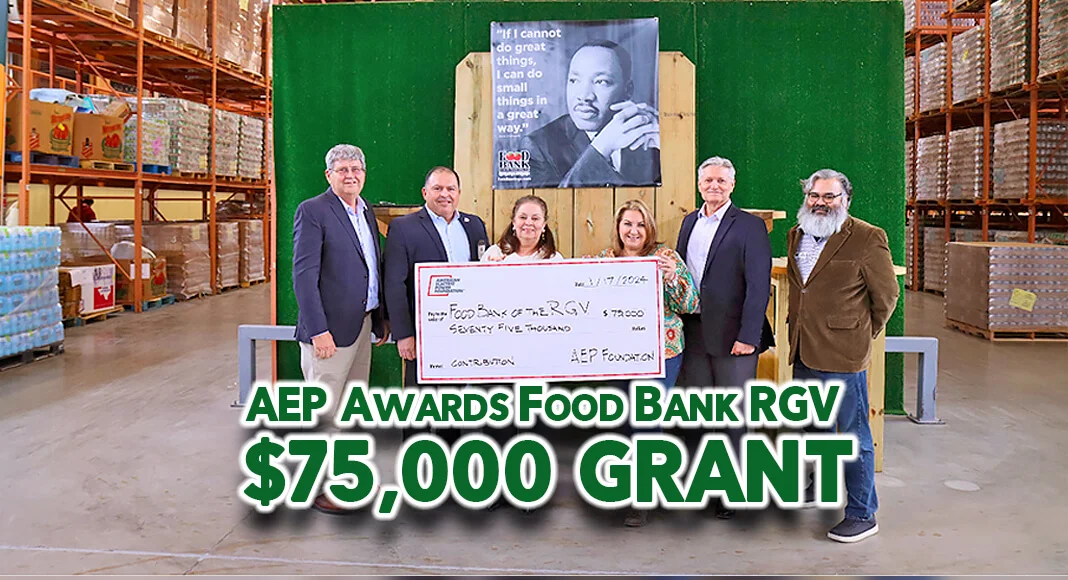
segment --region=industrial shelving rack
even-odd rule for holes
[[[911,171],[913,178],[907,182],[907,211],[913,220],[911,264],[912,276],[907,282],[912,290],[919,290],[920,239],[924,225],[944,226],[947,241],[953,227],[966,227],[981,230],[983,241],[988,241],[992,224],[1008,230],[1027,231],[1029,241],[1034,243],[1038,229],[1047,228],[1068,229],[1068,199],[1047,196],[1044,186],[1065,184],[1043,177],[1050,160],[1037,157],[1037,127],[1041,118],[1068,118],[1068,70],[1061,70],[1039,77],[1039,0],[1030,0],[1027,81],[996,91],[991,90],[991,0],[968,0],[962,3],[951,0],[915,0],[915,20],[906,24],[905,47],[906,57],[915,56],[912,94],[913,112],[906,120],[906,147],[912,148]],[[980,199],[966,201],[948,199],[949,181],[941,200],[916,200],[917,148],[919,138],[939,134],[947,135],[946,146],[941,153],[948,167],[948,137],[952,130],[983,126],[983,185]],[[1026,196],[1017,200],[991,197],[993,124],[1018,119],[1029,119],[1028,187]],[[983,26],[982,95],[977,99],[953,103],[953,38],[975,26]],[[946,99],[938,110],[920,111],[921,50],[941,42],[946,44]],[[923,21],[936,5],[941,22]],[[1058,147],[1068,147],[1063,138]]]
[[[210,106],[210,153],[206,175],[193,175],[144,173],[142,161],[142,115],[137,115],[135,172],[31,164],[30,155],[23,155],[20,163],[4,165],[4,181],[19,183],[17,194],[3,194],[18,199],[19,224],[29,224],[30,184],[43,184],[49,187],[49,223],[56,224],[56,201],[67,207],[80,205],[85,186],[112,187],[130,191],[128,195],[93,196],[97,199],[127,199],[133,203],[134,271],[141,270],[144,222],[166,221],[159,202],[201,203],[203,220],[208,222],[212,289],[219,291],[216,264],[216,211],[218,196],[238,197],[263,210],[238,217],[263,220],[265,273],[271,279],[271,215],[274,193],[270,131],[272,108],[270,69],[270,1],[253,0],[249,8],[263,11],[261,75],[219,58],[214,42],[219,28],[216,0],[208,0],[207,52],[144,29],[142,0],[130,0],[131,20],[76,0],[21,0],[21,23],[10,23],[8,52],[12,56],[7,79],[7,100],[22,99],[22,143],[28,143],[29,121],[29,89],[41,87],[67,88],[76,92],[136,97],[139,112],[144,98],[151,96],[178,97]],[[265,121],[263,173],[259,179],[228,178],[215,175],[215,109],[259,117]],[[143,298],[141,284],[133,284],[134,311],[141,312]],[[165,191],[200,192],[200,197],[169,197]],[[58,77],[57,70],[75,71],[74,79]],[[129,278],[129,274],[116,262],[117,274]]]

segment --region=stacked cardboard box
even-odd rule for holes
[[[911,56],[905,57],[904,76],[904,81],[905,91],[904,95],[905,111],[906,118],[912,117],[915,113],[915,85],[916,81],[915,76],[915,57]]]
[[[62,238],[61,247],[61,260],[63,264],[74,264],[98,261],[102,258],[106,260],[105,248],[109,251],[113,245],[119,241],[114,224],[106,222],[88,222],[83,224],[75,223],[64,223],[59,226]],[[93,240],[94,236],[100,244]]]
[[[211,294],[211,278],[208,225],[200,222],[192,223],[144,224],[144,245],[153,249],[157,256],[166,258],[167,292],[179,298],[191,298],[202,293]]]
[[[924,227],[923,232],[923,240],[922,244],[923,250],[923,289],[929,291],[936,291],[940,292],[944,290],[944,270],[946,237],[944,227]]]
[[[982,243],[951,243],[948,249],[947,278],[945,296],[946,318],[984,330],[1021,331],[1068,331],[1068,247],[1007,242],[986,242]],[[1019,298],[1033,298],[1033,305]]]
[[[65,105],[31,100],[29,104],[29,123],[30,127],[29,150],[50,154],[70,156],[75,155],[73,151],[74,123],[74,109]],[[5,142],[7,151],[23,151],[22,128],[21,99],[17,98],[8,103],[5,112]]]
[[[217,0],[217,23],[215,48],[220,58],[234,64],[242,65],[244,61],[244,37],[248,32],[249,3],[242,0]]]
[[[994,134],[993,197],[1005,199],[1024,199],[1028,198],[1029,168],[1029,119],[1022,119],[996,125]],[[1035,194],[1041,197],[1059,197],[1068,198],[1068,120],[1038,120],[1037,131],[1037,165],[1040,169],[1042,191]]]
[[[946,96],[946,47],[943,42],[923,50],[920,54],[920,112],[939,110],[945,106]]]
[[[241,116],[240,136],[238,146],[238,174],[243,177],[258,179],[262,178],[264,171],[264,135],[265,124],[263,120],[255,117]]]
[[[174,38],[175,28],[175,12],[176,4],[174,0],[141,0],[141,6],[144,13],[143,20],[145,29],[167,38]]]
[[[263,48],[264,22],[265,11],[263,6],[253,2],[249,4],[250,9],[248,10],[246,31],[243,37],[243,69],[254,73],[266,75],[262,52]],[[270,9],[269,4],[265,8]]]
[[[983,184],[983,155],[984,143],[982,127],[971,128],[952,131],[948,142],[949,156],[947,173],[948,185],[947,198],[953,200],[973,200],[982,198]]]
[[[197,173],[206,173],[208,169],[208,157],[210,149],[210,108],[205,105],[181,99],[167,98],[142,99],[145,119],[157,119],[166,121],[170,129],[169,164],[174,172]]]
[[[1056,72],[1068,70],[1068,0],[1039,0],[1039,76],[1051,75]]]
[[[991,90],[996,92],[1026,82],[1029,72],[1030,0],[999,0],[991,5]]]
[[[237,222],[239,229],[240,258],[239,263],[239,279],[241,283],[247,283],[265,280],[264,267],[264,241],[263,222],[258,220],[241,220]]]
[[[88,113],[74,113],[74,140],[75,152],[81,160],[90,160],[116,162],[122,162],[124,157],[124,123],[122,118]]]
[[[163,257],[143,259],[141,272],[138,277],[133,260],[118,260],[121,267],[142,285],[142,300],[147,301],[159,298],[167,294],[167,260]],[[134,290],[130,280],[121,274],[116,277],[116,304],[134,304]]]
[[[159,118],[145,118],[142,125],[142,163],[150,165],[159,165],[168,166],[170,162],[169,155],[171,140],[171,132],[167,121]],[[136,130],[138,119],[138,115],[132,115],[124,127],[124,160],[129,163],[136,163]]]
[[[239,227],[238,222],[216,222],[216,280],[219,288],[227,288],[239,285],[240,279],[240,261],[241,251]]]
[[[240,130],[241,118],[239,114],[217,109],[215,113],[215,174],[219,176],[228,176],[233,177],[238,175],[238,149],[240,137]]]
[[[946,139],[944,135],[933,135],[919,139],[917,150],[916,189],[916,200],[936,200],[943,199],[945,195],[947,177],[945,153]]]
[[[72,284],[72,277],[70,271],[59,271],[58,276],[58,292],[61,309],[61,314],[62,320],[67,320],[75,318],[81,314],[82,295],[81,297],[82,286]]]
[[[975,27],[953,38],[953,60],[952,64],[953,102],[958,103],[979,98],[983,93],[984,80],[983,76],[984,64],[983,35],[983,27]]]
[[[206,52],[210,52],[208,46],[208,26],[209,16],[207,3],[200,0],[176,0],[176,7],[175,39],[182,43],[192,46]]]

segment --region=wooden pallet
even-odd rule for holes
[[[944,297],[944,291],[931,289],[926,289],[926,288],[922,290],[922,292],[942,297]]]
[[[166,295],[153,299],[142,301],[142,312],[168,305],[176,304],[176,298],[170,294],[166,294]],[[122,304],[125,311],[134,311],[134,305],[132,304]]]
[[[185,301],[192,300],[203,297],[212,295],[212,291],[208,290],[206,291],[200,291],[187,296],[179,294],[173,297],[178,301]]]
[[[245,72],[242,67],[238,64],[230,61],[223,58],[218,58],[218,65],[222,67],[239,73],[243,73]]]
[[[208,173],[192,172],[180,172],[182,171],[176,173],[180,177],[194,179],[208,179]]]
[[[0,371],[4,371],[23,366],[27,364],[55,356],[64,352],[64,346],[63,342],[58,342],[53,344],[28,350],[21,353],[0,358]]]
[[[124,312],[124,308],[121,306],[116,306],[112,308],[88,314],[83,314],[78,317],[82,324],[86,324],[99,321],[105,320],[112,317],[117,314]]]
[[[114,22],[126,27],[133,28],[134,26],[132,19],[101,7],[87,3],[81,0],[61,0],[61,3],[67,4],[78,8]]]
[[[248,281],[241,282],[240,285],[243,288],[248,288],[253,285],[255,285],[266,282],[266,278],[263,279]]]
[[[81,168],[100,170],[106,170],[128,172],[133,172],[135,169],[135,165],[131,163],[102,161],[96,160],[84,160],[80,162]]]
[[[1019,329],[1010,331],[982,329],[966,323],[949,319],[946,319],[946,326],[953,329],[994,342],[1068,342],[1068,328],[1054,329]]]

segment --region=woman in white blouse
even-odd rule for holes
[[[562,260],[562,255],[556,251],[554,238],[547,224],[547,206],[545,201],[538,196],[526,195],[517,200],[513,206],[511,223],[498,242],[486,250],[481,259],[484,263],[501,261],[516,262],[542,260]]]

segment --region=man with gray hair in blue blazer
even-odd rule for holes
[[[379,338],[378,345],[384,344],[389,334],[382,292],[382,263],[377,222],[371,208],[361,196],[366,178],[366,160],[361,148],[340,143],[327,152],[325,175],[330,186],[325,192],[301,203],[296,211],[294,223],[293,283],[299,309],[295,337],[300,342],[301,366],[305,381],[322,383],[332,391],[333,401],[327,417],[332,421],[346,385],[350,381],[368,382],[371,358],[371,332]],[[347,513],[321,494],[313,504],[316,509],[330,513]]]

